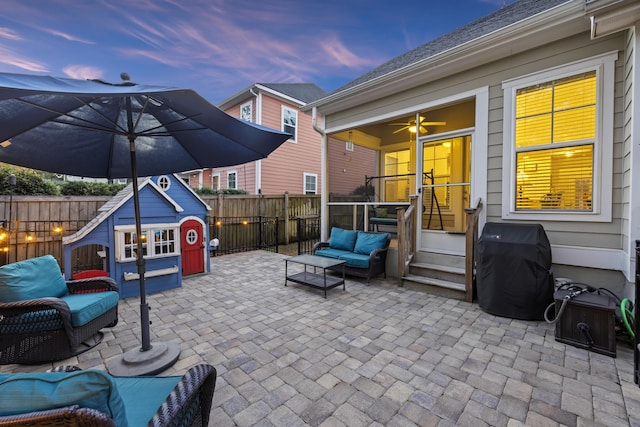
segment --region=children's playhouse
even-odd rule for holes
[[[182,276],[210,272],[208,244],[209,240],[208,216],[209,206],[176,175],[162,175],[138,180],[143,248],[146,262],[145,285],[147,294],[182,286]],[[121,298],[139,296],[139,283],[136,263],[137,251],[132,183],[101,207],[98,216],[76,233],[63,238],[65,278],[71,279],[73,250],[86,245],[96,245],[104,247],[100,254],[103,258],[104,271],[90,273],[108,275],[118,283]]]

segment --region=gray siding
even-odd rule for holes
[[[627,157],[629,151],[628,130],[624,126],[630,119],[630,106],[625,103],[625,92],[628,88],[628,64],[632,53],[628,51],[629,38],[626,32],[592,41],[587,32],[538,48],[512,55],[508,58],[469,70],[465,70],[441,80],[424,84],[417,82],[414,89],[360,105],[327,117],[327,129],[347,127],[352,123],[374,118],[388,118],[395,112],[408,109],[417,105],[433,103],[438,100],[482,87],[489,87],[488,160],[486,209],[487,221],[501,221],[502,187],[502,144],[510,141],[503,141],[503,93],[501,85],[504,80],[512,79],[612,51],[620,51],[616,67],[615,103],[616,115],[615,119],[613,173],[613,217],[611,223],[587,222],[564,222],[554,221],[542,222],[552,244],[618,249],[622,249],[624,240],[628,238],[623,231],[628,219],[629,204],[627,195],[629,183],[624,181],[629,169]]]

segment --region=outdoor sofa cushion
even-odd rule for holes
[[[125,407],[128,421],[130,426],[145,426],[154,415],[163,401],[167,398],[181,379],[179,376],[158,377],[148,376],[142,376],[140,377],[113,377]]]
[[[125,427],[129,425],[124,402],[120,394],[114,377],[105,372],[97,370],[83,370],[71,372],[43,372],[4,374],[0,374],[0,416],[13,415],[37,411],[54,409],[71,405],[78,405],[103,412],[115,421],[118,427]],[[141,398],[142,392],[135,398]],[[157,410],[158,404],[153,410]],[[146,423],[134,425],[146,425]]]
[[[376,249],[381,249],[385,247],[387,243],[388,235],[384,233],[369,233],[360,231],[346,230],[335,227],[332,230],[328,248],[323,248],[315,251],[315,255],[346,261],[346,267],[368,268],[370,259],[369,255]],[[355,237],[354,243],[351,250],[341,249],[346,247],[350,247],[350,240]]]
[[[39,257],[25,260],[5,265],[0,267],[0,302],[14,302],[47,297],[59,298],[67,294],[68,290],[67,286],[58,264],[54,257],[49,255]]]
[[[384,234],[375,234],[358,231],[358,233],[355,245],[353,252],[357,254],[368,255],[375,249],[381,249],[385,247],[388,235]]]
[[[69,307],[71,315],[71,322],[73,327],[77,327],[82,326],[118,305],[119,297],[118,292],[112,291],[105,292],[67,295],[61,298]]]
[[[352,252],[354,248],[356,242],[357,236],[357,231],[353,230],[349,230],[333,227],[331,231],[329,243],[330,243],[330,248]]]

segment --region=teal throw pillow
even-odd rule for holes
[[[375,233],[358,232],[357,239],[355,245],[354,252],[358,254],[369,255],[373,250],[378,249],[384,248],[386,244],[388,235],[384,233],[379,234]]]
[[[118,427],[128,427],[125,407],[114,380],[107,372],[96,370],[81,370],[72,372],[44,372],[5,374],[0,374],[0,416],[14,415],[36,411],[48,410],[73,405],[98,410],[113,419]]]
[[[0,302],[11,302],[27,300],[46,297],[51,297],[58,298],[67,294],[68,292],[67,286],[58,264],[54,257],[50,255],[43,256],[5,265],[0,267]]]
[[[337,249],[352,252],[355,244],[358,232],[354,230],[347,230],[335,227],[333,227],[331,232],[329,244],[332,249]]]

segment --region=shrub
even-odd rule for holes
[[[112,196],[125,187],[125,184],[112,184],[100,182],[70,181],[60,184],[60,192],[62,195],[79,196],[98,196],[107,195]]]
[[[59,188],[56,184],[44,180],[44,175],[40,172],[25,168],[6,166],[0,166],[0,194],[4,195],[8,195],[12,193],[15,195],[60,195]],[[9,176],[12,174],[16,176],[16,185],[12,188],[9,184]]]

